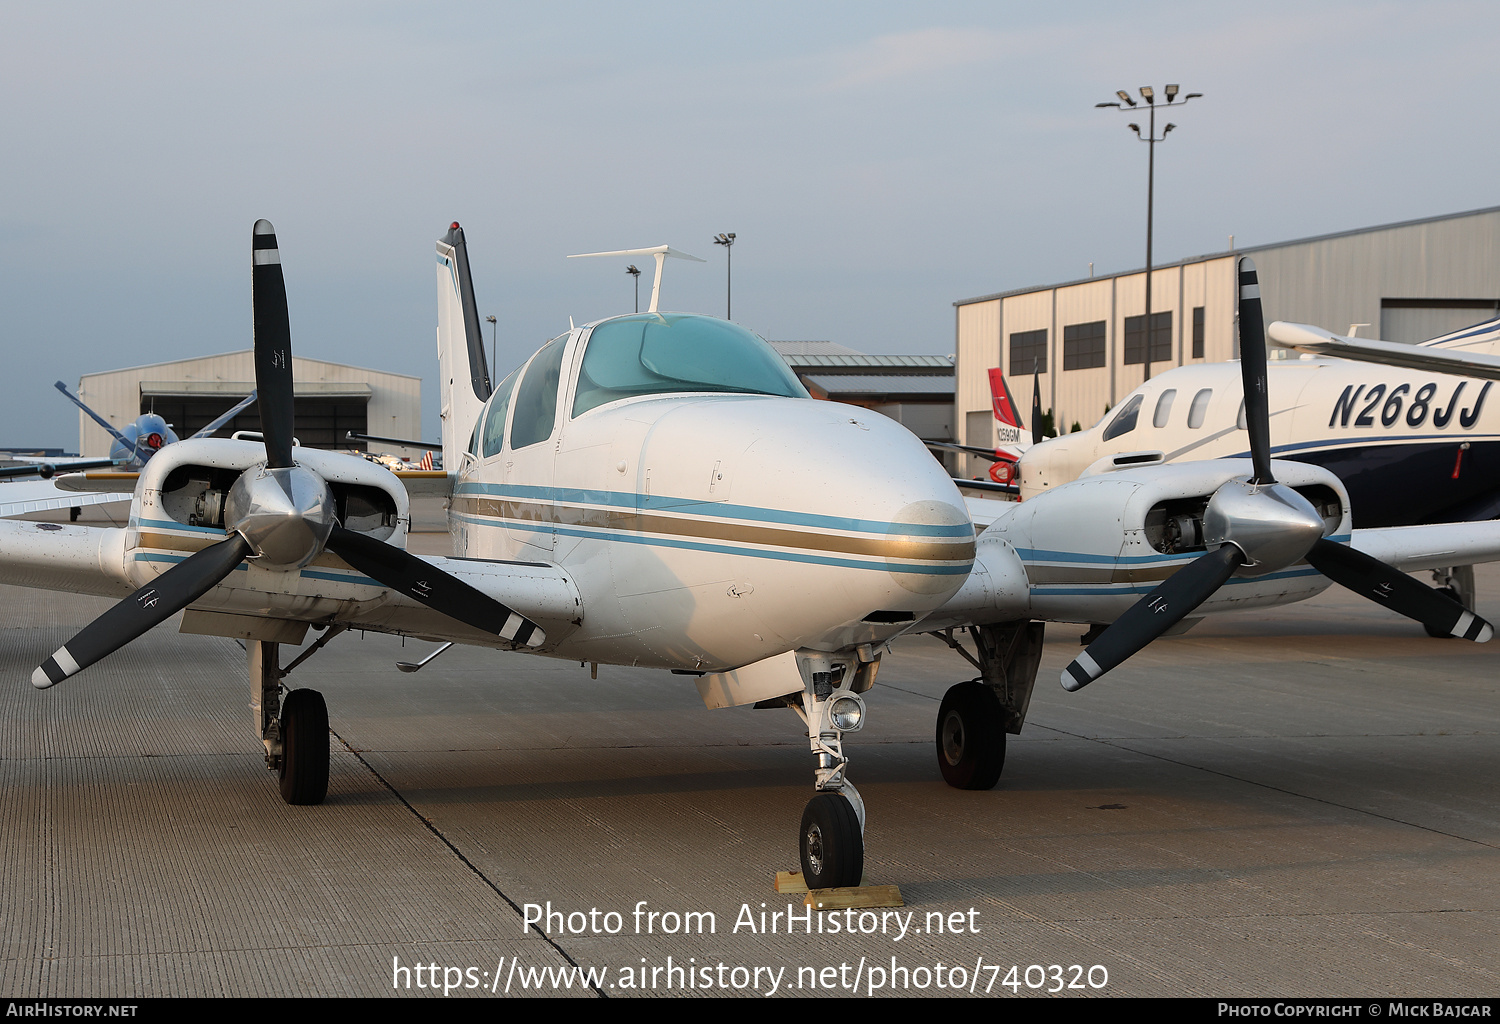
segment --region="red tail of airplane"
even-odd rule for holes
[[[1006,448],[1023,443],[1022,425],[1006,385],[1002,370],[996,366],[988,371],[992,397],[992,408],[997,424],[997,446],[996,455],[1000,458],[990,466],[990,476],[998,483],[1012,483],[1016,477],[1016,463],[1020,451],[1007,451]]]

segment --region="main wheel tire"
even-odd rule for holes
[[[837,792],[820,792],[809,801],[802,816],[800,840],[802,869],[805,882],[810,889],[846,887],[859,885],[863,875],[863,836],[855,810],[848,800]]]
[[[280,769],[280,792],[285,802],[295,805],[313,805],[321,803],[326,798],[329,776],[329,725],[326,704],[320,692],[308,689],[297,689],[288,693],[282,704],[280,719],[283,748]]]
[[[939,709],[935,741],[938,765],[945,781],[956,789],[987,790],[995,787],[1003,770],[1006,742],[1003,710],[995,693],[989,686],[972,681],[955,685],[948,690]]]

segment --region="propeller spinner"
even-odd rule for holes
[[[243,472],[231,489],[225,507],[228,538],[191,555],[90,623],[34,671],[31,682],[38,688],[48,688],[104,658],[206,594],[248,558],[271,570],[298,571],[327,549],[376,581],[455,619],[520,646],[535,647],[545,643],[545,632],[536,624],[454,576],[403,550],[337,524],[333,492],[321,475],[296,464],[293,456],[294,388],[285,284],[274,229],[268,220],[255,223],[252,243],[256,381],[266,461]]]
[[[1235,574],[1256,575],[1275,572],[1304,559],[1330,580],[1424,624],[1436,635],[1449,635],[1482,642],[1494,635],[1491,625],[1450,598],[1370,556],[1324,537],[1324,523],[1310,503],[1298,492],[1275,481],[1271,467],[1267,355],[1257,274],[1251,259],[1242,257],[1239,262],[1239,330],[1246,427],[1250,442],[1253,472],[1250,478],[1227,481],[1212,495],[1204,514],[1204,539],[1209,552],[1184,566],[1130,608],[1069,664],[1060,677],[1064,688],[1074,692],[1114,668],[1170,629],[1215,593]]]

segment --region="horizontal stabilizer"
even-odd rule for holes
[[[1450,349],[1340,336],[1314,326],[1277,321],[1271,324],[1268,330],[1270,338],[1280,346],[1317,355],[1386,365],[1421,371],[1467,376],[1490,380],[1500,380],[1500,357],[1479,353],[1456,352]]]

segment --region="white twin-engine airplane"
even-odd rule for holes
[[[407,553],[408,493],[393,474],[356,456],[294,447],[291,363],[284,283],[273,226],[259,220],[253,232],[256,372],[264,440],[188,439],[158,452],[140,475],[125,529],[0,522],[0,582],[124,598],[44,661],[31,680],[42,689],[61,683],[184,608],[183,630],[247,639],[255,731],[290,803],[319,803],[327,792],[328,710],[316,690],[284,688],[286,673],[343,629],[368,629],[596,663],[659,667],[692,676],[707,706],[789,707],[806,722],[816,780],[797,835],[810,887],[855,886],[862,876],[864,805],[848,776],[843,734],[860,728],[886,641],[905,632],[938,632],[978,669],[979,678],[952,687],[937,712],[937,764],[953,787],[991,788],[1002,770],[1006,735],[1022,728],[1040,656],[1043,619],[1111,624],[1062,675],[1071,690],[1111,669],[1186,616],[1303,600],[1336,581],[1450,634],[1487,640],[1490,625],[1399,570],[1500,556],[1500,525],[1351,531],[1346,491],[1327,469],[1268,458],[1264,347],[1253,269],[1245,262],[1241,300],[1252,458],[1128,470],[1060,486],[1021,504],[964,500],[920,440],[877,413],[811,399],[773,350],[749,331],[711,316],[654,312],[604,319],[557,336],[490,394],[463,233],[456,222],[437,248],[444,463],[451,469],[454,557],[425,560]],[[300,642],[310,625],[324,637],[283,669],[277,645]]]

